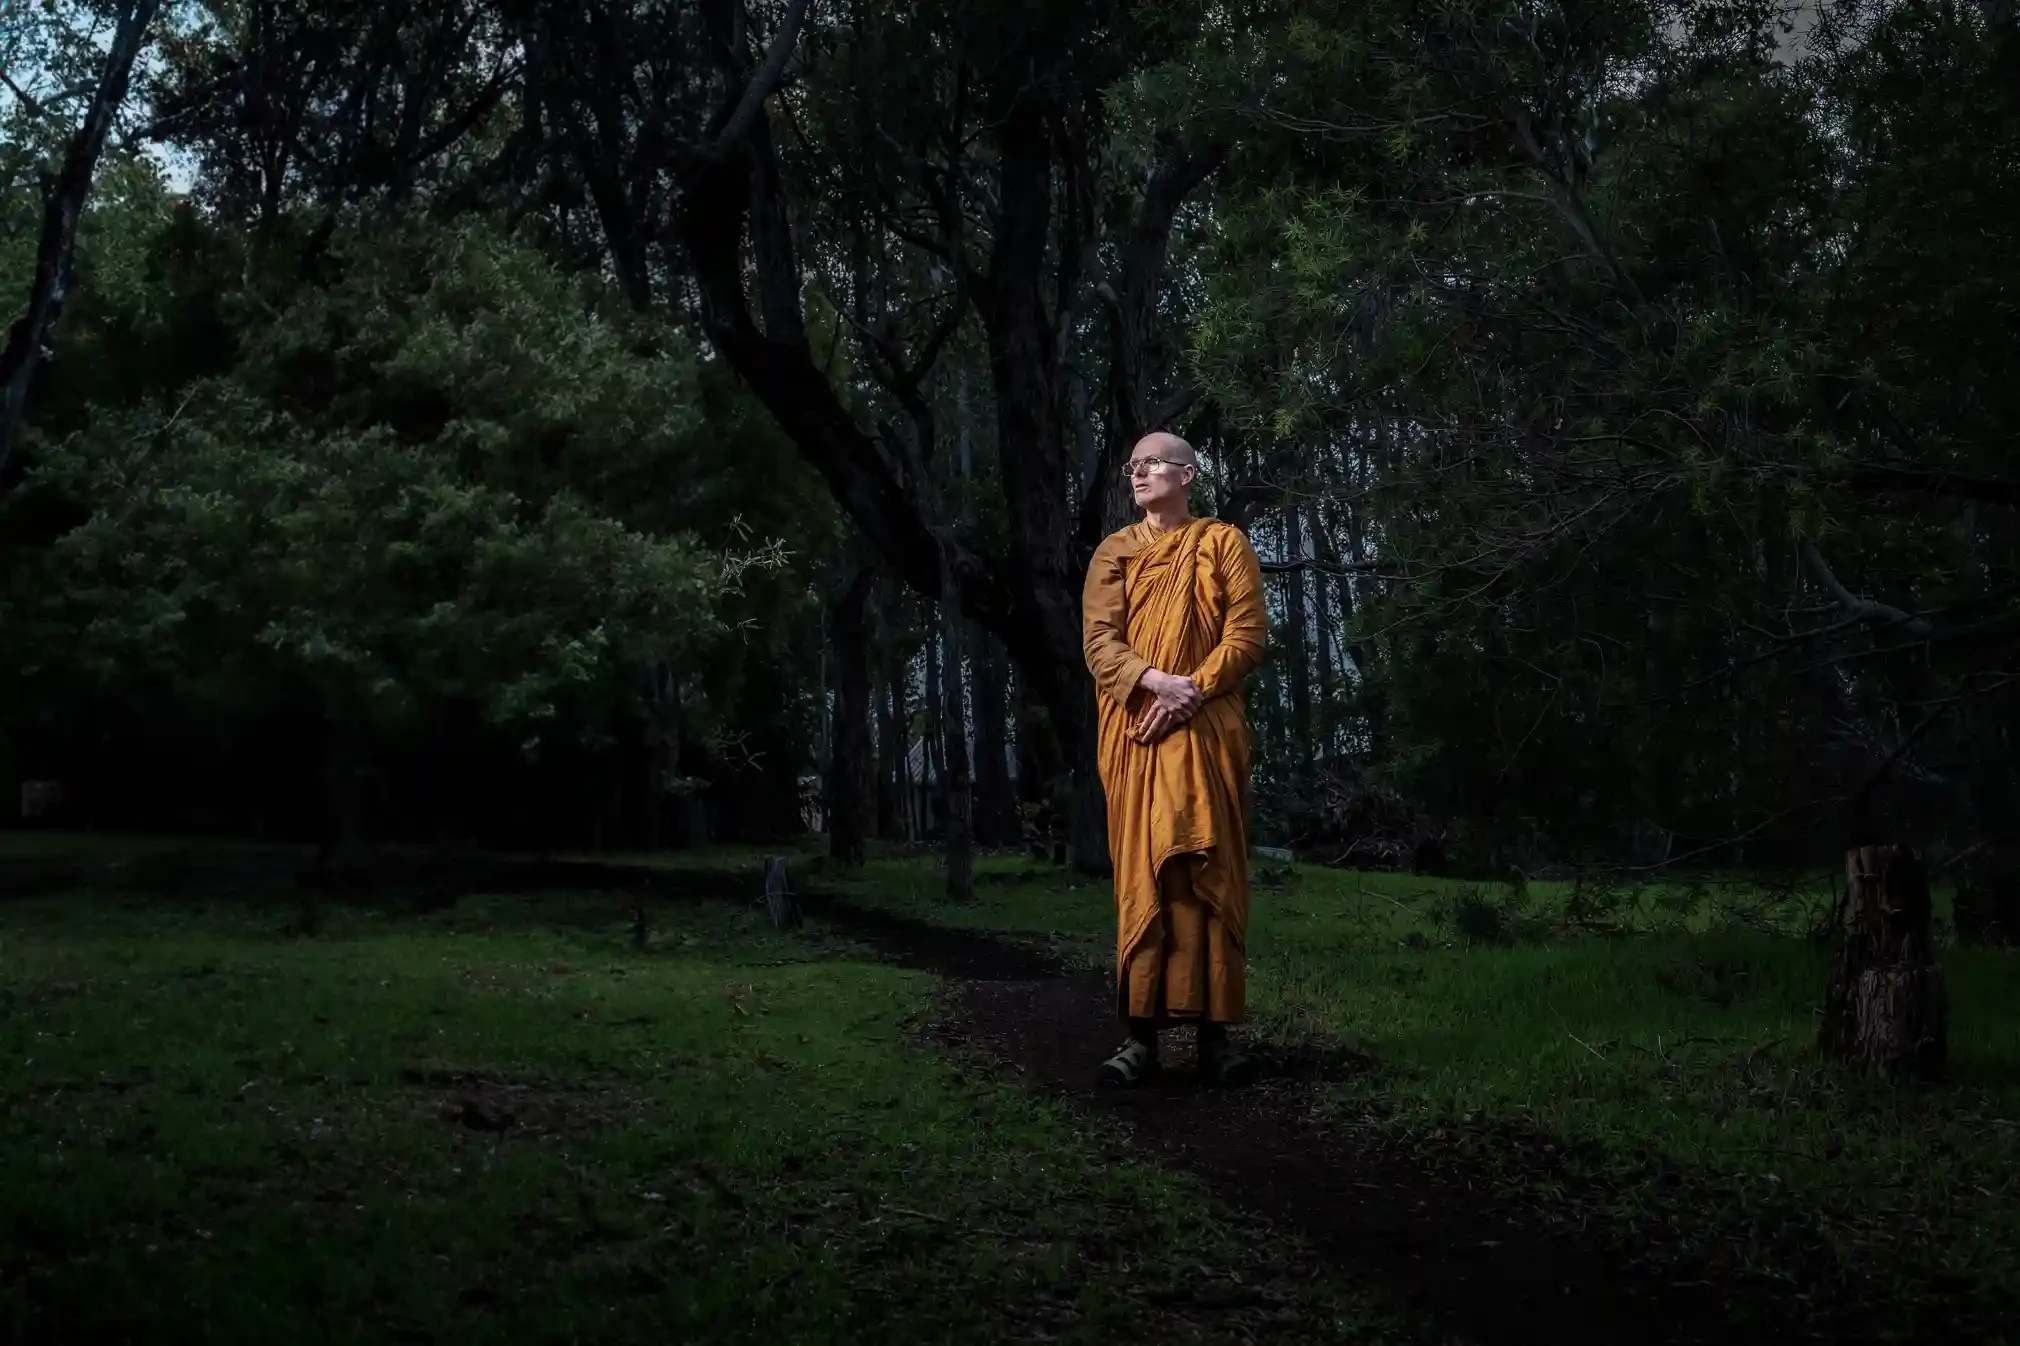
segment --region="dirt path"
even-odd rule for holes
[[[1653,1234],[1632,1252],[1597,1232],[1574,1185],[1561,1207],[1547,1208],[1494,1191],[1511,1162],[1530,1172],[1555,1167],[1560,1158],[1542,1137],[1490,1136],[1487,1154],[1402,1143],[1380,1128],[1330,1115],[1320,1086],[1368,1065],[1344,1056],[1270,1061],[1256,1086],[1232,1094],[1195,1088],[1187,1046],[1168,1052],[1165,1081],[1134,1092],[1096,1088],[1092,1071],[1118,1039],[1105,977],[1066,971],[1042,954],[998,938],[910,921],[826,900],[816,910],[895,960],[951,978],[932,1036],[951,1049],[974,1049],[1034,1086],[1113,1121],[1141,1157],[1190,1171],[1227,1204],[1299,1234],[1351,1277],[1380,1281],[1400,1302],[1438,1328],[1484,1346],[1547,1342],[1564,1346],[1775,1341],[1992,1340],[1924,1294],[1889,1299],[1884,1280],[1848,1297],[1842,1274],[1826,1274],[1822,1244],[1805,1251],[1799,1228],[1789,1255],[1793,1266],[1815,1265],[1772,1279],[1705,1257],[1649,1259],[1647,1251],[1664,1240]]]

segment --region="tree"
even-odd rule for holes
[[[797,1],[779,13],[762,52],[739,6],[707,0],[669,15],[606,2],[571,18],[541,15],[543,118],[569,169],[593,200],[614,266],[640,298],[653,291],[648,239],[677,238],[701,331],[779,420],[892,571],[923,596],[958,594],[962,610],[1002,640],[1050,715],[1081,778],[1076,855],[1089,868],[1106,864],[1092,766],[1092,716],[1077,637],[1079,572],[1109,517],[1112,465],[1136,435],[1191,403],[1186,392],[1158,403],[1162,264],[1178,209],[1218,163],[1219,148],[1177,136],[1123,138],[1110,132],[1103,99],[1184,48],[1160,15],[1127,7],[1009,6],[901,13],[863,4],[810,36],[791,90],[772,112],[764,109],[798,43],[807,8]],[[985,352],[995,421],[1004,554],[924,505],[933,497],[929,376],[971,320]],[[837,312],[850,314],[870,384],[837,389],[810,334],[809,269]],[[1067,391],[1100,302],[1107,304],[1111,341],[1099,435],[1072,435]]]
[[[693,673],[730,634],[725,605],[749,566],[776,562],[769,552],[728,552],[668,523],[676,511],[640,486],[666,482],[670,463],[687,459],[703,416],[699,369],[664,333],[639,350],[642,333],[597,316],[571,281],[495,232],[468,224],[458,229],[385,229],[338,235],[329,254],[340,283],[302,289],[249,340],[231,373],[183,388],[177,402],[100,410],[81,432],[44,451],[21,502],[64,501],[79,514],[21,579],[22,614],[71,637],[45,647],[38,662],[80,671],[109,688],[155,680],[181,687],[186,702],[242,712],[285,694],[308,699],[323,717],[334,829],[348,831],[357,779],[372,744],[409,734],[439,706],[466,704],[528,751],[609,738],[621,718],[642,714],[638,669],[654,665]],[[688,716],[709,710],[690,695]]]
[[[1763,8],[1555,5],[1513,19],[1491,7],[1404,3],[1376,6],[1299,5],[1255,38],[1266,63],[1285,71],[1224,191],[1218,296],[1195,345],[1199,370],[1238,425],[1338,446],[1333,496],[1361,513],[1383,593],[1356,621],[1383,684],[1388,768],[1443,809],[1511,833],[1547,830],[1554,850],[1609,854],[1651,819],[1686,840],[1672,854],[1787,858],[1882,824],[1845,815],[1886,773],[1931,776],[1934,726],[2012,722],[2011,489],[1998,446],[2012,415],[2004,383],[1984,372],[2014,340],[1985,304],[2011,266],[2015,165],[1955,148],[2016,124],[2014,38],[1963,6],[1897,6],[1855,33],[1829,14],[1813,51],[1792,53]],[[1895,792],[1897,825],[1911,824],[1918,790]],[[1971,221],[1971,242],[1951,240],[1954,219]]]
[[[33,277],[25,312],[14,323],[0,352],[0,495],[19,478],[12,465],[16,442],[38,371],[49,355],[51,338],[71,291],[73,253],[92,178],[119,109],[125,98],[133,69],[158,6],[158,0],[134,0],[123,9],[83,122],[71,138],[59,172],[42,182],[43,218]],[[16,100],[32,101],[16,88]]]

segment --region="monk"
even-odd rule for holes
[[[1117,962],[1118,1007],[1128,1038],[1097,1074],[1106,1083],[1132,1088],[1159,1072],[1158,1030],[1177,1021],[1197,1024],[1201,1078],[1211,1085],[1236,1085],[1253,1076],[1252,1060],[1230,1048],[1227,1027],[1245,1018],[1245,941],[1249,909],[1247,872],[1251,746],[1240,685],[1264,654],[1268,627],[1258,559],[1241,530],[1190,514],[1187,501],[1199,467],[1192,447],[1176,435],[1155,432],[1137,443],[1124,470],[1143,519],[1106,537],[1094,554],[1083,589],[1083,651],[1098,692],[1100,773],[1105,792],[1118,919]]]

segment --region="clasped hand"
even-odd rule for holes
[[[1143,673],[1139,686],[1153,698],[1136,727],[1135,736],[1140,744],[1153,744],[1160,741],[1195,716],[1205,700],[1204,692],[1190,677],[1166,673],[1153,669]]]

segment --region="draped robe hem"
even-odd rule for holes
[[[1174,846],[1157,858],[1151,874],[1160,897],[1158,901],[1150,905],[1125,943],[1121,944],[1115,969],[1115,994],[1118,1018],[1129,1019],[1130,964],[1147,945],[1151,936],[1158,931],[1159,919],[1163,914],[1164,868],[1173,861],[1193,861],[1210,862],[1215,845],[1202,846]],[[1246,955],[1245,924],[1231,920],[1225,906],[1193,886],[1193,895],[1214,919],[1219,921],[1239,955]],[[1186,1019],[1206,1019],[1211,1016],[1206,1008],[1198,1012],[1162,1016]]]

